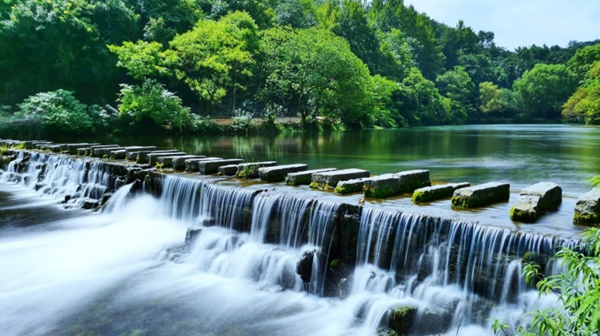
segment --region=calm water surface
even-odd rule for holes
[[[174,147],[187,152],[227,158],[240,157],[248,161],[265,160],[276,160],[279,164],[294,163],[308,163],[310,168],[324,168],[328,167],[347,168],[355,167],[370,170],[373,175],[412,169],[429,169],[433,181],[453,182],[466,181],[473,183],[496,181],[508,181],[515,190],[540,181],[552,181],[561,185],[566,194],[579,194],[589,190],[588,179],[600,173],[600,127],[562,125],[472,125],[467,126],[451,126],[388,130],[373,130],[338,132],[317,134],[297,134],[229,136],[142,137],[130,138],[126,137],[108,140],[98,139],[104,142],[117,141],[120,145],[153,144],[165,148]]]

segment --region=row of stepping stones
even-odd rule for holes
[[[285,182],[289,185],[308,185],[312,188],[322,190],[333,190],[335,194],[341,195],[363,192],[365,197],[374,198],[388,198],[412,192],[412,201],[417,204],[451,198],[452,207],[456,209],[478,208],[501,202],[508,202],[510,195],[510,184],[494,182],[473,186],[466,182],[431,186],[428,170],[414,170],[371,177],[369,171],[355,168],[339,170],[332,168],[309,170],[306,164],[277,165],[275,161],[245,163],[243,159],[225,159],[218,157],[208,157],[201,155],[193,155],[173,149],[167,150],[158,150],[156,146],[132,146],[122,147],[117,144],[81,143],[57,144],[44,140],[21,141],[0,139],[0,146],[19,147],[29,149],[37,149],[74,155],[81,155],[118,160],[134,160],[138,163],[204,174],[219,174],[225,176],[236,176],[242,178],[258,178],[265,182]],[[510,218],[518,222],[532,223],[538,220],[541,215],[557,210],[562,201],[562,189],[553,182],[541,182],[522,190],[515,204],[510,210]],[[600,189],[595,189],[578,197],[575,208],[574,223],[600,225]]]

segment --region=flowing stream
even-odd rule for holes
[[[526,311],[555,304],[554,296],[538,298],[537,293],[525,285],[519,276],[524,259],[536,258],[549,273],[555,268],[547,256],[560,246],[572,245],[575,241],[529,232],[522,232],[470,222],[409,213],[369,204],[350,222],[347,208],[339,203],[286,189],[234,185],[215,179],[166,175],[157,180],[161,187],[158,195],[134,189],[134,184],[120,186],[113,176],[114,168],[101,162],[34,153],[26,164],[20,164],[24,158],[21,153],[0,176],[0,328],[2,335],[374,335],[390,324],[392,308],[409,307],[417,312],[409,327],[412,335],[492,335],[490,319],[498,318],[514,325],[528,322]],[[87,201],[100,199],[106,191],[115,191],[100,214],[78,209]]]

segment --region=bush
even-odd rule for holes
[[[154,80],[146,80],[141,86],[133,85],[121,84],[120,96],[118,100],[120,104],[118,108],[120,112],[121,116],[130,116],[137,124],[146,118],[150,119],[157,125],[170,129],[175,128],[180,131],[185,127],[190,125],[191,120],[190,109],[182,105],[182,100],[173,93],[165,89],[163,85]]]
[[[54,133],[81,134],[95,132],[98,121],[96,118],[100,118],[98,111],[89,108],[74,97],[73,92],[60,89],[59,90],[37,94],[26,99],[19,105],[19,109],[15,116],[18,122],[34,125],[38,124],[42,127],[44,132],[54,134]]]

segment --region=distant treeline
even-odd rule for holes
[[[231,117],[233,131],[248,131],[252,117],[261,117],[267,121],[260,127],[273,130],[275,117],[298,116],[304,129],[386,127],[493,122],[531,122],[564,120],[600,124],[600,42],[572,42],[566,47],[530,46],[510,51],[495,44],[493,32],[475,31],[460,21],[454,28],[442,24],[398,0],[233,0],[2,0],[0,8],[0,133],[9,131],[72,134],[103,132],[135,133],[140,131],[195,132],[218,131],[220,126],[210,123],[210,117]]]

